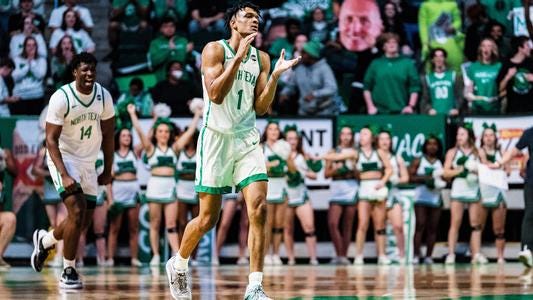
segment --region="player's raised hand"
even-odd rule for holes
[[[285,60],[285,49],[282,49],[280,56],[280,57],[276,63],[272,74],[277,73],[277,75],[279,75],[289,69],[296,65],[301,59],[301,55],[296,58],[289,60]]]
[[[247,54],[251,44],[254,39],[257,35],[257,32],[249,35],[244,38],[241,39],[237,50],[236,57],[239,58],[243,59],[245,58]]]

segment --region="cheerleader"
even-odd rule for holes
[[[456,146],[447,151],[444,167],[443,178],[452,180],[451,199],[450,204],[451,222],[448,234],[448,254],[445,261],[446,264],[455,264],[455,247],[457,242],[458,232],[463,218],[464,204],[468,205],[470,227],[472,231],[470,240],[470,244],[472,256],[472,263],[479,263],[483,264],[488,262],[485,256],[480,252],[482,227],[481,216],[480,190],[476,173],[479,161],[478,152],[475,146],[475,138],[472,130],[471,123],[466,123],[458,128],[456,138]]]
[[[132,144],[132,135],[130,130],[126,128],[121,128],[115,135],[115,150],[113,164],[113,179],[112,188],[108,190],[108,195],[111,205],[109,211],[110,221],[108,239],[108,258],[106,262],[106,266],[114,266],[114,258],[117,247],[117,241],[123,219],[124,213],[127,215],[128,221],[129,243],[131,258],[131,265],[138,267],[142,265],[138,258],[138,249],[139,199],[140,188],[137,179],[137,175],[138,159],[133,150]]]
[[[286,169],[286,162],[276,153],[272,150],[277,141],[283,138],[278,122],[270,121],[266,127],[261,140],[262,141],[268,176],[267,205],[267,217],[266,226],[265,245],[266,249],[265,254],[265,264],[280,265],[282,264],[279,254],[279,250],[282,238],[286,205],[286,181],[285,177]],[[268,254],[272,245],[272,255]]]
[[[239,231],[238,239],[239,253],[239,257],[237,261],[237,265],[247,265],[249,263],[246,252],[247,248],[248,232],[249,221],[245,202],[242,193],[237,193],[225,194],[222,196],[223,204],[223,208],[220,221],[216,236],[216,245],[215,252],[216,254],[213,260],[213,265],[219,265],[219,256],[231,225],[232,220],[239,206],[240,206]]]
[[[352,153],[353,157],[351,158],[339,161],[326,160],[325,169],[325,178],[333,178],[330,184],[331,198],[328,211],[328,229],[335,249],[336,257],[331,260],[331,264],[339,264],[346,265],[350,263],[347,257],[348,250],[353,232],[353,225],[356,209],[356,198],[358,186],[354,167],[357,156],[357,152],[354,147],[354,134],[351,128],[346,126],[342,128],[339,135],[338,146],[334,149],[330,150],[330,153]],[[342,215],[342,231],[339,230],[339,224],[341,220]]]
[[[44,140],[42,147],[39,151],[32,168],[32,175],[43,178],[43,196],[42,198],[45,209],[51,228],[55,228],[59,224],[67,217],[67,211],[65,206],[63,203],[59,194],[55,188],[46,163],[46,159],[47,153]],[[47,265],[51,267],[63,267],[63,242],[59,241],[55,250],[55,257]]]
[[[316,253],[316,240],[313,209],[309,201],[306,187],[304,181],[304,177],[316,179],[317,175],[309,169],[306,162],[307,156],[303,151],[302,140],[297,131],[296,126],[286,129],[286,139],[291,147],[291,152],[287,161],[288,169],[288,207],[285,217],[284,239],[289,265],[295,265],[294,242],[294,214],[298,217],[305,235],[306,242],[310,258],[310,265],[318,265]]]
[[[443,166],[441,161],[442,149],[441,140],[434,136],[429,136],[425,141],[422,147],[422,156],[413,160],[410,165],[409,169],[410,181],[417,185],[415,192],[415,209],[416,223],[414,241],[414,258],[413,263],[418,265],[421,254],[422,237],[426,234],[426,251],[424,261],[425,264],[433,264],[432,255],[437,236],[438,225],[442,208],[442,204],[441,189],[444,188],[446,183],[440,178],[443,172]]]
[[[161,219],[161,210],[164,210],[165,225],[170,245],[173,253],[177,253],[179,248],[176,225],[177,219],[177,201],[175,193],[175,173],[178,157],[177,153],[181,151],[193,136],[203,109],[197,109],[187,130],[176,141],[174,138],[175,133],[174,124],[165,118],[159,118],[153,126],[153,135],[151,141],[143,131],[135,111],[135,105],[129,104],[127,109],[132,121],[133,126],[139,136],[145,152],[144,162],[150,166],[151,174],[147,184],[146,197],[149,204],[150,230],[150,243],[153,254],[150,264],[152,266],[160,266],[159,233]]]
[[[504,255],[505,241],[506,200],[506,191],[499,188],[484,184],[480,184],[480,188],[482,203],[481,225],[484,227],[488,214],[488,210],[492,210],[492,217],[493,231],[496,240],[497,260],[498,263],[505,263]],[[479,155],[481,163],[488,165],[490,165],[502,160],[503,156],[498,143],[497,132],[495,124],[488,126],[485,122],[483,125],[484,129],[481,138],[481,146],[479,150]],[[509,175],[511,167],[507,164],[502,167]]]
[[[409,176],[404,159],[399,155],[395,155],[392,151],[392,138],[390,132],[382,130],[379,134],[377,143],[378,147],[389,161],[392,169],[392,173],[389,179],[388,185],[391,189],[388,196],[386,205],[387,209],[387,218],[390,222],[392,226],[396,240],[398,250],[399,264],[405,264],[405,239],[403,227],[404,219],[403,217],[402,198],[408,190],[412,190],[412,187],[408,185],[409,180]]]

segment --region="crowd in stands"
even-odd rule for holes
[[[252,1],[262,8],[261,28],[253,46],[269,54],[274,64],[283,48],[287,59],[302,55],[302,63],[282,77],[272,114],[310,116],[346,114],[444,114],[448,115],[522,113],[533,112],[533,104],[527,99],[532,96],[533,66],[530,56],[530,42],[513,19],[523,4],[521,0],[479,0],[475,1],[455,0],[289,0],[285,1]],[[172,116],[191,115],[185,106],[192,98],[201,97],[201,51],[207,42],[227,37],[228,33],[224,19],[224,11],[236,1],[228,0],[207,1],[175,0],[112,0],[107,31],[110,53],[102,59],[111,61],[113,79],[110,87],[116,99],[126,100],[135,97],[141,117],[150,115],[153,103],[166,103],[172,110]],[[0,8],[0,21],[2,78],[0,82],[0,112],[2,116],[39,113],[53,90],[72,80],[68,65],[74,53],[95,52],[94,23],[90,10],[73,0],[68,0],[45,15],[45,4],[39,0],[6,1]],[[131,89],[120,89],[114,82],[126,77]]]

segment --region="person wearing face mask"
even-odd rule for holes
[[[201,97],[201,93],[197,86],[188,78],[189,76],[184,72],[182,63],[176,61],[168,63],[167,72],[167,79],[159,82],[151,89],[152,100],[156,103],[166,103],[172,110],[171,116],[184,116],[182,115],[192,116],[187,104],[191,100],[196,97]]]

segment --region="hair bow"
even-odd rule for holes
[[[375,124],[368,124],[362,127],[368,129],[369,129],[373,135],[377,135],[381,132],[382,128],[379,125]]]
[[[495,123],[493,123],[489,125],[488,123],[484,122],[482,125],[483,129],[491,129],[495,132],[497,132],[497,128]]]
[[[473,124],[474,123],[470,122],[464,121],[466,122],[463,122],[462,126],[460,126],[468,130],[473,130]]]
[[[158,117],[153,126],[154,131],[160,124],[165,124],[169,126],[170,130],[174,130],[175,129],[175,125],[174,124],[169,118],[163,117]]]
[[[277,124],[279,127],[279,119],[269,118],[267,118],[267,124]]]
[[[298,133],[298,129],[296,124],[290,124],[285,126],[283,131],[285,134],[290,131],[294,131]]]

